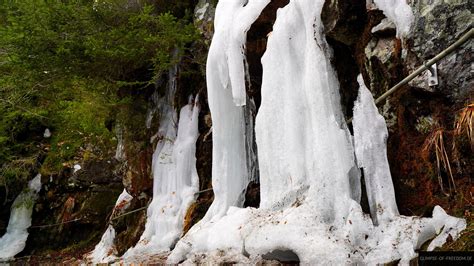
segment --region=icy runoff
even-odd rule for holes
[[[89,261],[95,264],[102,263],[108,263],[113,261],[117,259],[117,251],[114,242],[116,234],[114,227],[111,225],[109,225],[102,237],[100,241],[95,247],[93,251],[87,256]],[[130,204],[133,197],[124,189],[122,193],[119,196],[114,207],[111,217],[121,213],[124,210],[129,207]]]
[[[213,181],[215,200],[204,219],[193,227],[178,243],[168,258],[168,262],[177,263],[185,260],[189,262],[224,261],[254,262],[260,259],[299,260],[304,263],[325,265],[358,263],[371,265],[399,260],[403,265],[416,256],[416,250],[426,241],[435,237],[427,249],[431,250],[445,242],[449,234],[455,239],[466,224],[464,220],[448,216],[439,206],[435,207],[432,218],[406,217],[398,214],[386,153],[386,123],[378,113],[372,97],[362,82],[354,113],[354,138],[350,134],[342,114],[339,97],[339,85],[329,60],[331,52],[322,33],[321,12],[324,0],[291,0],[287,6],[279,10],[262,62],[263,66],[262,101],[256,120],[256,134],[260,172],[261,205],[259,209],[237,207],[247,178],[243,159],[243,128],[241,95],[234,91],[242,86],[245,32],[269,1],[248,1],[222,0],[218,3],[215,24],[216,31],[209,53],[207,71],[209,102],[213,119]],[[358,166],[364,170],[372,216],[363,212],[360,205],[360,172]],[[231,60],[234,56],[240,60]]]
[[[9,222],[7,228],[7,232],[0,239],[0,261],[10,259],[22,251],[25,247],[28,236],[28,229],[31,225],[31,219],[34,205],[37,198],[37,195],[41,188],[41,176],[39,173],[35,178],[30,181],[27,189],[23,190],[15,200],[11,208],[11,212]]]

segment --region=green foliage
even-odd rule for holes
[[[0,114],[0,183],[8,183],[7,179],[15,179],[26,174],[12,162],[21,158],[35,156],[43,150],[48,150],[43,170],[48,173],[58,172],[84,151],[101,157],[114,147],[113,126],[118,106],[132,105],[133,101],[126,96],[137,94],[142,89],[152,85],[176,60],[175,50],[182,54],[192,42],[199,37],[195,28],[186,18],[186,10],[192,7],[179,1],[165,1],[163,5],[148,0],[141,5],[125,0],[62,0],[24,0],[20,1],[3,1],[0,5]],[[45,139],[41,136],[47,127],[54,133],[50,139]],[[180,13],[180,19],[174,16]]]
[[[0,32],[2,36],[2,47],[9,47],[9,53],[10,59],[25,66],[38,71],[62,75],[70,73],[79,74],[88,77],[106,78],[112,80],[132,79],[136,78],[136,71],[147,71],[151,68],[155,75],[168,68],[172,62],[170,54],[175,49],[184,50],[186,45],[198,37],[197,32],[192,24],[179,20],[169,13],[156,14],[153,6],[146,5],[139,8],[127,7],[127,1],[100,1],[96,3],[89,1],[49,1],[25,0],[18,3],[12,4],[9,9],[6,26]]]

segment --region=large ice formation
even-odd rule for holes
[[[209,102],[213,119],[213,184],[216,197],[204,219],[193,227],[178,243],[168,258],[168,262],[236,261],[246,263],[262,259],[298,260],[304,263],[323,265],[360,263],[365,264],[387,263],[398,259],[403,265],[416,256],[416,250],[425,242],[434,237],[429,249],[439,246],[450,234],[454,239],[466,225],[464,220],[448,216],[439,206],[435,207],[432,218],[406,217],[398,214],[387,160],[385,143],[387,132],[384,120],[378,113],[372,98],[362,82],[359,97],[356,103],[354,124],[355,136],[351,136],[343,117],[339,97],[339,83],[329,60],[331,52],[323,34],[320,16],[324,0],[291,0],[289,4],[278,11],[277,18],[267,44],[267,50],[262,59],[263,68],[262,101],[256,120],[256,133],[260,174],[261,208],[237,208],[247,179],[244,162],[243,127],[241,101],[233,101],[237,95],[228,90],[242,85],[242,80],[234,75],[244,72],[243,60],[240,53],[238,62],[229,59],[228,49],[242,46],[242,38],[232,38],[228,36],[244,36],[249,26],[240,22],[251,23],[265,5],[254,5],[268,1],[236,1],[226,0],[218,3],[215,24],[216,32],[209,53],[207,71]],[[370,202],[372,217],[362,211],[360,204],[360,174],[358,165],[364,170]],[[238,22],[230,23],[237,15],[249,14]],[[243,12],[248,7],[254,8],[253,12]]]
[[[10,217],[6,232],[0,239],[0,261],[10,259],[22,251],[25,247],[28,236],[28,229],[31,225],[31,218],[37,195],[41,188],[41,175],[39,174],[29,182],[28,187],[19,194],[12,205]]]
[[[256,158],[249,157],[251,145],[249,141],[253,130],[246,125],[245,118],[252,116],[245,113],[252,111],[242,106],[246,103],[245,74],[245,49],[246,33],[270,0],[220,0],[217,6],[215,17],[215,31],[209,52],[206,71],[208,92],[208,100],[213,122],[212,134],[213,138],[212,171],[212,180],[214,195],[214,200],[203,219],[190,230],[187,235],[192,238],[194,231],[206,235],[206,229],[223,216],[231,206],[243,206],[245,191],[253,176]],[[188,240],[180,240],[176,249],[178,253],[186,253],[189,248]]]
[[[267,0],[223,0],[218,3],[215,19],[215,31],[207,62],[207,72],[208,99],[213,121],[213,155],[212,168],[213,188],[215,197],[213,202],[202,222],[221,217],[227,211],[230,206],[242,206],[244,199],[244,193],[251,178],[247,160],[247,138],[244,109],[241,105],[245,103],[246,95],[245,90],[244,45],[247,31],[263,9],[271,1]]]
[[[117,251],[114,242],[116,234],[115,230],[112,224],[109,224],[99,243],[95,246],[94,250],[87,256],[89,261],[95,264],[102,263],[108,263],[113,261],[117,259]],[[122,193],[119,196],[114,207],[111,217],[113,217],[118,214],[119,214],[129,206],[133,197],[124,189]]]

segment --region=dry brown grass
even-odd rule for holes
[[[453,175],[450,160],[446,148],[444,136],[446,130],[442,128],[436,128],[427,138],[423,146],[423,154],[429,154],[434,153],[436,160],[438,181],[440,186],[443,193],[447,195],[453,190],[456,191],[456,189]],[[442,168],[446,171],[449,177],[448,181],[449,193],[445,191],[441,174]]]
[[[182,237],[183,236],[189,231],[189,229],[192,227],[193,223],[192,224],[194,215],[195,217],[195,213],[197,210],[198,204],[197,202],[193,202],[188,208],[184,218],[183,229]]]
[[[465,132],[469,140],[471,147],[472,150],[474,150],[474,130],[473,126],[474,122],[474,103],[469,103],[466,107],[462,109],[457,119],[456,120],[455,126],[455,130],[454,132],[456,136],[460,136]]]

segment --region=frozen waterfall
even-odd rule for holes
[[[404,265],[416,256],[416,250],[425,242],[434,237],[430,249],[443,243],[450,234],[454,239],[466,225],[464,220],[448,216],[439,206],[435,207],[432,218],[406,217],[398,214],[386,153],[386,126],[362,80],[359,97],[356,103],[354,123],[355,135],[351,136],[341,111],[338,80],[329,60],[331,52],[323,34],[320,16],[324,0],[291,0],[289,4],[278,11],[272,34],[268,37],[267,49],[263,58],[262,102],[256,118],[256,134],[260,174],[261,208],[239,208],[242,194],[248,181],[245,160],[245,140],[242,102],[244,89],[244,43],[246,31],[269,1],[243,1],[221,0],[217,6],[214,38],[209,53],[207,65],[208,97],[213,121],[213,185],[216,197],[204,219],[193,227],[178,243],[168,258],[168,262],[177,263],[182,261],[199,262],[236,261],[243,263],[253,263],[261,259],[299,260],[304,263],[321,265],[332,264],[378,264],[399,260]],[[361,190],[359,166],[363,168],[372,215],[363,213],[360,203]],[[407,10],[396,11],[396,17]]]
[[[153,157],[152,168],[154,181],[153,188],[153,199],[148,208],[145,230],[136,246],[128,250],[123,256],[124,261],[133,261],[142,256],[169,251],[175,244],[182,234],[184,219],[187,210],[196,197],[195,193],[199,190],[199,181],[196,168],[196,141],[199,135],[198,128],[199,102],[198,97],[189,99],[189,103],[181,109],[178,123],[178,116],[174,106],[172,105],[176,88],[176,81],[177,65],[170,70],[167,94],[158,101],[159,114],[161,114],[159,131],[157,135],[159,139]]]
[[[15,200],[11,208],[11,212],[9,222],[7,227],[7,231],[0,239],[0,261],[11,259],[25,248],[27,238],[29,234],[27,230],[31,225],[31,218],[34,206],[38,193],[41,189],[41,176],[39,173],[35,178],[30,181],[27,188],[20,193]]]

